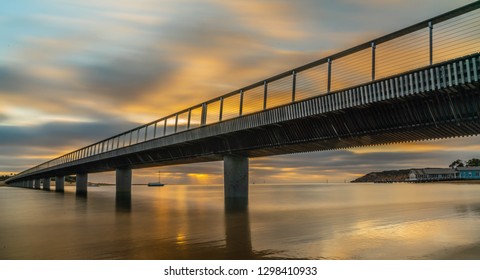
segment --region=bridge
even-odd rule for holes
[[[225,198],[248,198],[249,158],[301,152],[348,148],[360,146],[476,135],[480,132],[480,98],[479,85],[480,63],[480,1],[470,4],[343,51],[261,81],[79,149],[26,170],[7,180],[8,185],[41,189],[50,190],[51,178],[55,177],[55,191],[64,191],[64,176],[76,175],[76,194],[87,194],[88,173],[116,171],[116,195],[131,194],[132,169],[148,167],[224,160]]]

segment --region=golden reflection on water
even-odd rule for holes
[[[466,226],[464,221],[460,221],[455,218],[451,218],[443,220],[421,221],[390,225],[375,225],[371,223],[367,223],[362,225],[357,225],[353,231],[347,233],[339,234],[328,240],[323,240],[320,245],[322,249],[323,254],[329,258],[338,259],[427,259],[443,252],[446,256],[448,250],[439,248],[460,248],[467,245],[473,240],[478,239],[478,232],[469,230],[469,226]],[[477,229],[479,225],[477,222]]]
[[[169,186],[161,188],[134,187],[132,195],[115,199],[114,187],[89,188],[88,197],[76,197],[74,187],[67,187],[65,194],[23,189],[1,188],[0,235],[0,259],[251,259],[268,258],[333,259],[405,259],[480,258],[480,194],[480,189],[474,185],[410,185],[406,184],[368,185],[322,185],[304,186],[256,185],[251,187],[249,200],[224,201],[222,186]]]
[[[186,244],[186,238],[185,234],[184,234],[180,232],[178,232],[176,238],[176,244],[181,246]]]

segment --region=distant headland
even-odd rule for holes
[[[423,182],[456,181],[476,181],[480,180],[480,159],[472,158],[472,159],[465,161],[458,159],[451,163],[448,168],[416,168],[397,170],[391,170],[376,172],[371,172],[352,181],[352,183],[361,183],[365,182],[382,183],[405,182],[410,182],[419,183]]]

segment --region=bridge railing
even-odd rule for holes
[[[480,1],[468,5],[354,47],[258,82],[240,89],[138,127],[85,147],[41,164],[16,175],[23,176],[40,170],[119,149],[166,136],[270,109],[276,107],[326,94],[404,72],[480,51]]]

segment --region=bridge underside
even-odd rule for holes
[[[143,151],[89,163],[55,170],[46,175],[85,173],[109,171],[124,167],[139,168],[223,160],[225,155],[235,155],[247,157],[258,157],[303,152],[350,148],[353,147],[444,138],[476,135],[480,133],[480,94],[478,85],[471,87],[459,87],[451,89],[411,95],[400,98],[382,101],[343,110],[339,110],[307,117],[219,135]]]

